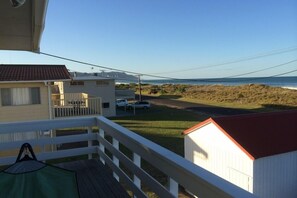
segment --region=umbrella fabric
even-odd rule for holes
[[[76,198],[79,197],[77,184],[76,173],[75,172],[53,166],[37,161],[34,155],[35,159],[23,160],[24,161],[17,160],[17,162],[3,171],[0,172],[0,198],[4,197],[15,198],[22,198],[26,197],[35,198],[43,198],[66,197]]]
[[[45,165],[39,169],[33,171],[20,173],[12,173],[4,171],[0,172],[0,197],[16,197],[14,198],[23,197],[46,197],[50,198],[57,197],[79,197],[76,179],[76,175],[74,172],[55,167],[49,165]],[[25,162],[34,164],[37,161],[24,161],[17,165],[20,166]]]

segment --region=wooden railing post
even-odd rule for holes
[[[90,125],[87,129],[87,133],[90,134],[92,133],[92,128]],[[92,146],[92,142],[90,139],[88,142],[88,147],[91,147]],[[92,154],[88,154],[88,159],[92,159]]]
[[[103,144],[99,142],[99,146],[100,150],[104,153],[105,152],[105,148]],[[104,137],[104,133],[105,133],[103,129],[99,129],[99,134],[103,139]],[[104,165],[105,163],[105,162],[103,158],[101,157],[100,156],[100,160]]]
[[[174,197],[178,197],[178,183],[176,181],[169,177],[169,190],[170,192]]]
[[[118,151],[119,149],[119,141],[113,138],[112,137],[112,141],[113,147],[117,149]],[[113,157],[113,162],[118,168],[119,166],[119,159],[113,155],[112,159]],[[119,176],[114,172],[113,171],[113,175],[116,180],[119,181]]]
[[[141,167],[141,158],[138,154],[134,153],[133,154],[133,161],[136,166]],[[140,190],[141,188],[141,180],[135,175],[133,175],[133,181],[136,187],[137,186]]]

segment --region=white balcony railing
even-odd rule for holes
[[[38,139],[0,143],[0,152],[7,150],[18,149],[24,142],[28,142],[33,146],[42,148],[49,146],[73,142],[88,141],[88,146],[86,147],[52,151],[51,152],[41,149],[36,155],[38,160],[47,160],[82,155],[89,155],[89,159],[94,154],[98,154],[102,162],[108,165],[113,170],[115,178],[125,182],[130,188],[135,196],[140,197],[147,196],[140,187],[142,183],[147,186],[160,197],[178,197],[178,185],[182,186],[193,194],[199,197],[236,197],[245,198],[254,196],[248,192],[218,177],[186,160],[180,156],[144,138],[121,126],[101,116],[97,117],[91,117],[75,118],[59,120],[34,121],[28,122],[10,123],[0,124],[0,135],[10,133],[19,132],[23,133],[35,131],[45,131],[69,128],[87,128],[87,132],[83,134],[62,136],[60,137],[42,137]],[[145,160],[169,177],[167,187],[166,187],[149,175],[145,170],[141,168],[141,159]],[[14,163],[16,156],[2,157],[0,159],[0,165],[5,165]],[[133,153],[129,157],[119,150],[119,145],[123,145]],[[123,164],[133,175],[128,176],[122,168]],[[92,132],[93,127],[98,128],[99,132]]]
[[[87,94],[83,93],[66,93],[64,94],[53,94],[52,97],[52,112],[53,118],[69,117],[78,116],[102,115],[101,98],[97,97],[91,97]]]

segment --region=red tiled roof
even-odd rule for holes
[[[238,146],[249,156],[254,159],[289,152],[293,151],[297,151],[297,111],[282,111],[284,112],[262,113],[258,113],[243,115],[223,117],[211,118],[185,131],[184,134],[188,134],[205,125],[209,123],[213,123]]]
[[[56,80],[62,80],[71,79],[70,75],[65,65],[0,65],[0,81],[35,81]]]

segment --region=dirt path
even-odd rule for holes
[[[217,116],[220,116],[225,115],[223,116],[233,115],[244,114],[253,113],[252,111],[248,111],[248,110],[229,108],[221,107],[207,105],[194,103],[182,101],[171,99],[162,98],[150,96],[142,96],[143,100],[151,101],[149,102],[156,105],[162,105],[170,107],[175,108],[183,109],[192,111],[197,112],[209,114]]]

